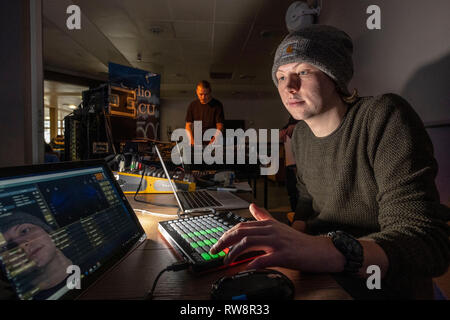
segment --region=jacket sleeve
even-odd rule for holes
[[[375,241],[385,252],[389,260],[389,269],[386,275],[385,281],[395,280],[401,277],[405,279],[412,277],[429,278],[441,275],[447,271],[450,257],[449,227],[446,222],[450,219],[449,208],[440,204],[439,195],[434,181],[437,171],[437,164],[433,154],[433,146],[420,118],[406,101],[397,95],[390,94],[379,97],[377,102],[374,106],[367,127],[370,142],[367,147],[369,161],[373,167],[375,179],[378,187],[377,201],[379,205],[379,218],[380,232],[374,233],[367,236]]]

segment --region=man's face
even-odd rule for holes
[[[48,264],[54,257],[56,253],[56,248],[49,234],[42,228],[36,225],[26,223],[14,226],[2,235],[8,243],[13,243],[21,247],[25,252],[28,258],[36,263],[38,267],[42,267]]]
[[[276,74],[278,82],[278,90],[283,103],[291,115],[297,120],[308,120],[325,112],[330,106],[336,90],[333,80],[324,73],[312,65],[304,63],[292,63],[280,66]]]
[[[196,88],[196,92],[199,100],[201,104],[206,104],[211,101],[212,97],[211,96],[211,89],[206,89],[200,86],[199,86]]]

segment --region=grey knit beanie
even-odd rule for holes
[[[37,217],[33,215],[20,211],[8,213],[0,216],[0,232],[3,233],[7,231],[11,228],[17,225],[26,224],[31,224],[36,225],[42,228],[48,233],[52,232],[52,228]]]
[[[318,25],[311,26],[289,34],[283,39],[276,52],[272,72],[272,77],[276,87],[278,84],[276,73],[278,68],[283,65],[296,62],[302,62],[310,64],[321,70],[335,81],[342,94],[350,95],[347,87],[353,75],[353,63],[352,58],[353,46],[351,38],[344,32],[332,26]]]

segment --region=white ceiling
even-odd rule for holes
[[[161,97],[168,96],[184,91],[192,92],[194,84],[203,79],[212,81],[214,91],[230,92],[235,91],[270,92],[274,91],[270,73],[275,49],[282,38],[287,32],[284,20],[286,10],[293,0],[74,0],[44,0],[44,63],[47,70],[80,74],[99,79],[107,79],[108,65],[110,61],[161,74],[162,78]],[[66,8],[71,4],[79,5],[82,13],[81,30],[67,30],[66,25]],[[209,76],[211,72],[232,72],[232,79],[211,80]],[[138,62],[138,54],[143,58]]]
[[[82,99],[81,92],[90,89],[84,86],[75,85],[58,82],[54,81],[50,81],[46,80],[44,83],[44,107],[57,108],[64,113],[69,113],[73,111],[72,106],[77,106],[81,103]]]

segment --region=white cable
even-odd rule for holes
[[[134,211],[138,211],[143,213],[146,214],[153,215],[159,217],[168,217],[172,218],[173,217],[178,217],[178,215],[176,214],[166,214],[151,212],[146,210],[140,209],[134,209]]]

